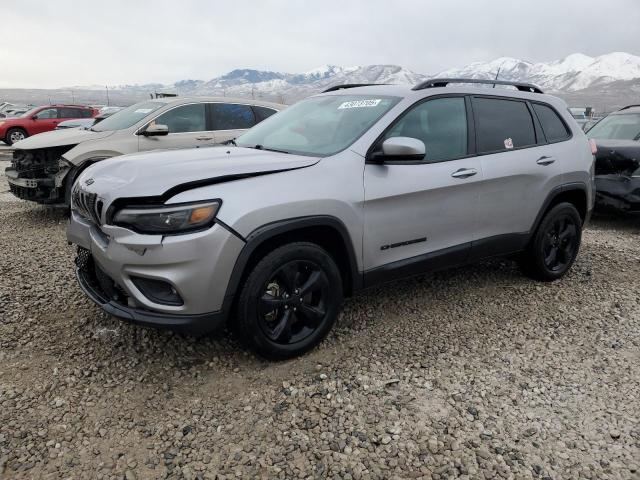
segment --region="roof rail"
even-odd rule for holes
[[[451,83],[487,84],[488,85],[501,85],[514,86],[520,91],[535,93],[544,93],[540,88],[535,85],[527,83],[515,82],[499,80],[479,79],[451,78],[436,78],[424,81],[412,88],[412,90],[420,90],[428,88],[445,87]]]
[[[618,110],[619,111],[625,110],[636,107],[640,107],[640,104],[631,104],[633,105],[628,105]]]
[[[385,84],[363,83],[361,84],[348,84],[336,85],[328,88],[321,93],[325,93],[345,89],[361,87],[368,86],[385,85]]]

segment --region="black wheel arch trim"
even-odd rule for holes
[[[347,229],[343,222],[335,217],[327,215],[320,215],[316,216],[306,216],[282,220],[269,223],[255,229],[246,236],[245,245],[237,258],[227,286],[224,303],[229,307],[234,297],[238,294],[245,269],[251,256],[256,249],[266,241],[278,235],[309,227],[328,227],[337,231],[341,238],[348,256],[351,286],[352,292],[363,288],[363,274],[358,270],[356,254]]]
[[[544,215],[555,198],[560,194],[572,191],[580,191],[584,193],[586,201],[588,202],[588,189],[586,184],[582,182],[570,182],[554,187],[548,194],[539,211],[529,232],[531,237],[533,236],[541,222]],[[584,223],[588,220],[591,208],[587,202],[585,219],[583,219]]]

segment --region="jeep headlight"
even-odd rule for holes
[[[213,223],[217,212],[221,204],[220,199],[211,201],[156,207],[130,207],[122,209],[115,214],[113,220],[113,224],[145,234],[174,234],[185,233],[210,227]]]

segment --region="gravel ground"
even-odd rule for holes
[[[557,283],[539,284],[522,277],[510,261],[497,261],[400,282],[362,294],[348,301],[337,326],[322,346],[301,359],[270,364],[243,350],[228,333],[198,340],[129,325],[106,316],[80,293],[72,273],[73,249],[65,243],[65,215],[14,200],[10,194],[0,193],[0,470],[6,478],[331,478],[640,479],[640,277],[640,222],[635,218],[596,219],[585,233],[582,251],[569,277]],[[5,179],[0,177],[0,192],[6,192]]]

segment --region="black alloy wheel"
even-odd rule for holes
[[[568,272],[573,264],[578,253],[581,241],[582,225],[582,219],[575,206],[567,202],[563,202],[552,207],[543,217],[528,247],[522,254],[519,259],[520,266],[525,273],[535,279],[545,281],[552,281],[560,278]]]
[[[279,268],[265,286],[264,293],[258,300],[259,322],[266,336],[275,343],[286,345],[298,342],[309,336],[326,317],[327,311],[325,306],[329,293],[327,276],[317,264],[303,260],[294,260]]]
[[[558,271],[565,270],[574,257],[577,246],[576,242],[578,227],[574,222],[572,217],[566,213],[558,216],[549,224],[543,240],[543,253],[545,266],[551,271]]]
[[[238,305],[238,318],[236,328],[239,335],[253,350],[267,358],[287,358],[299,355],[313,348],[326,336],[336,319],[342,302],[342,280],[336,264],[326,251],[314,244],[299,242],[280,247],[265,256],[252,270],[243,288]]]

